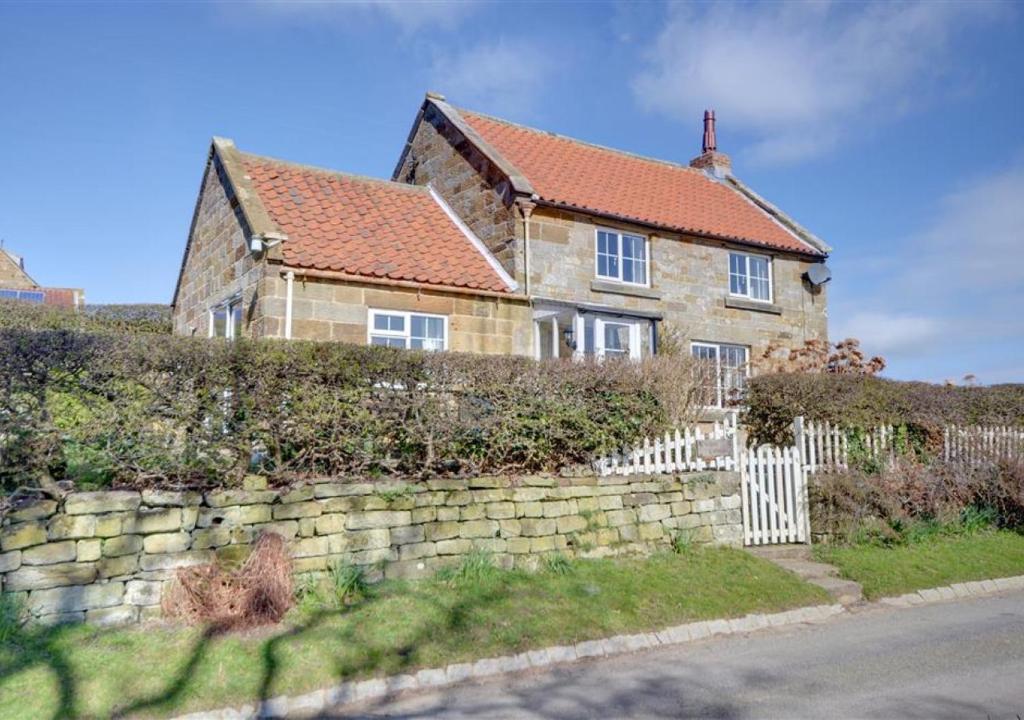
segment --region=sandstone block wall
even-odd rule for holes
[[[403,164],[394,175],[396,181],[420,185],[430,184],[490,250],[517,282],[523,284],[523,246],[517,235],[516,212],[513,207],[510,189],[504,177],[436,108],[428,104],[423,120],[419,125]]]
[[[297,276],[293,284],[292,337],[296,339],[341,341],[363,345],[367,343],[368,310],[373,309],[429,313],[448,317],[448,350],[489,354],[511,354],[530,355],[532,351],[532,323],[530,306],[523,300],[508,300],[437,291],[333,281]],[[284,337],[285,280],[279,275],[267,277],[261,282],[266,336]]]
[[[265,263],[252,255],[248,249],[246,229],[227,190],[228,184],[216,160],[208,166],[203,182],[190,238],[191,248],[183,273],[172,318],[174,332],[180,335],[206,337],[209,331],[209,311],[212,306],[224,301],[242,292],[245,335],[264,336],[259,281],[263,274]]]
[[[621,223],[597,221],[592,217],[538,207],[530,219],[531,293],[539,297],[663,313],[665,323],[674,327],[687,340],[745,345],[752,348],[752,357],[773,341],[793,348],[810,339],[827,339],[826,291],[815,294],[808,292],[801,277],[810,263],[798,256],[689,237],[659,234]],[[595,279],[595,236],[598,225],[646,235],[650,244],[650,279],[655,298],[631,295],[627,285],[619,292],[591,287]],[[772,256],[774,305],[781,313],[726,307],[729,286],[729,252],[733,250]]]
[[[178,567],[217,561],[240,562],[260,531],[275,531],[287,539],[297,573],[322,572],[341,562],[366,566],[375,577],[424,577],[474,551],[488,551],[502,567],[535,568],[545,554],[592,557],[647,553],[668,547],[678,532],[694,543],[742,544],[739,474],[717,472],[674,476],[590,477],[560,478],[545,476],[433,480],[413,485],[324,482],[271,491],[254,478],[247,488],[202,493],[185,491],[121,491],[72,493],[59,502],[47,499],[8,513],[0,530],[0,581],[3,591],[22,598],[35,621],[49,623],[82,621],[103,624],[125,624],[159,616],[162,592]]]

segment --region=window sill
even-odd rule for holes
[[[590,287],[591,291],[597,292],[618,294],[657,300],[661,299],[661,293],[654,290],[648,287],[595,279],[591,281]]]
[[[725,307],[730,308],[748,310],[778,315],[782,315],[782,308],[775,304],[771,303],[761,302],[727,295],[725,298]]]

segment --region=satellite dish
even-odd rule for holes
[[[810,266],[804,275],[813,286],[818,287],[830,281],[832,277],[830,269],[823,263],[818,263]]]

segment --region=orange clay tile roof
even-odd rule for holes
[[[291,267],[336,271],[348,274],[500,292],[511,290],[472,242],[452,220],[426,188],[360,177],[294,164],[240,152],[245,170],[272,220],[289,237],[281,245],[284,263]]]
[[[465,122],[520,172],[544,201],[673,230],[708,235],[785,250],[818,255],[819,251],[803,241],[736,190],[709,177],[699,170],[597,146],[463,110],[458,110]]]

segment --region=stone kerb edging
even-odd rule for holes
[[[892,607],[903,608],[944,601],[986,596],[996,593],[1009,590],[1024,590],[1024,575],[1018,576],[960,583],[928,589],[893,597],[881,598],[878,602]]]
[[[414,673],[349,682],[297,696],[281,696],[235,708],[199,712],[181,716],[176,720],[275,718],[302,713],[315,713],[336,705],[379,699],[403,691],[431,689],[454,685],[468,680],[489,678],[497,675],[567,663],[588,658],[607,657],[660,647],[681,644],[716,636],[723,636],[794,624],[822,622],[845,610],[841,604],[805,607],[772,614],[750,614],[740,618],[694,622],[653,632],[624,635],[529,651],[514,655],[482,659],[469,663],[455,663],[442,668],[424,669]]]
[[[803,623],[819,623],[850,610],[839,604],[805,607],[772,614],[750,614],[740,618],[703,621],[681,625],[654,632],[625,635],[529,651],[515,655],[481,659],[471,663],[455,663],[442,668],[424,669],[414,673],[349,682],[297,696],[280,696],[257,703],[179,716],[174,720],[242,720],[283,717],[294,714],[320,712],[332,706],[381,699],[400,692],[444,687],[475,679],[486,679],[497,675],[547,667],[595,657],[607,657],[660,647],[683,644],[717,636],[724,636]],[[880,599],[876,605],[904,608],[973,597],[981,597],[1010,590],[1024,590],[1024,575],[1012,577],[961,583],[918,591],[900,596]]]

